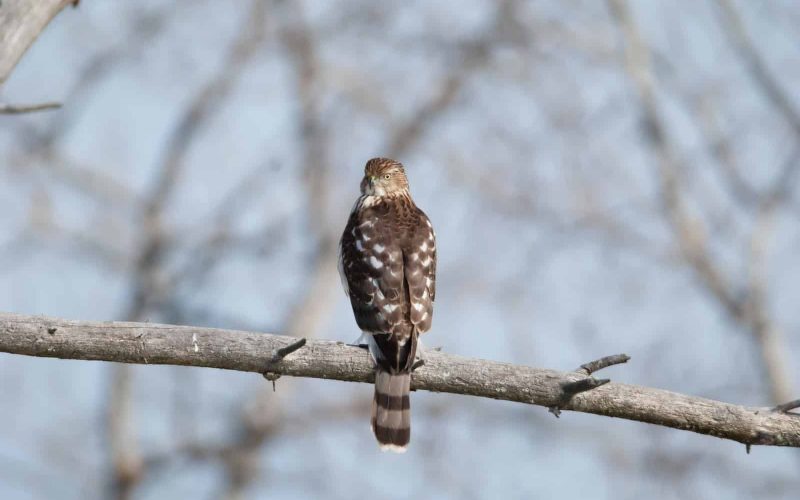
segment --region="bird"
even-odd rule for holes
[[[354,204],[339,243],[339,271],[345,292],[349,298],[356,322],[362,333],[357,343],[367,346],[375,368],[375,383],[371,414],[371,427],[381,449],[400,453],[405,452],[410,441],[410,390],[411,372],[418,354],[419,336],[430,329],[436,290],[436,236],[429,218],[412,200],[404,166],[400,162],[387,158],[373,158],[366,163],[360,189],[361,194]]]

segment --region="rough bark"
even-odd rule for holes
[[[125,363],[182,365],[357,382],[371,382],[373,375],[371,363],[366,352],[340,342],[312,340],[280,361],[279,350],[296,342],[297,338],[254,332],[143,323],[74,321],[37,316],[0,314],[0,352],[67,359],[112,361]],[[800,415],[777,409],[740,406],[657,389],[618,383],[609,383],[575,395],[565,401],[565,387],[586,377],[585,371],[564,372],[463,357],[435,352],[427,352],[423,366],[414,373],[412,387],[416,389],[484,397],[622,418],[710,435],[751,445],[800,446]]]

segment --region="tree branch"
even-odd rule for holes
[[[142,323],[73,321],[37,316],[0,314],[0,352],[33,356],[146,364],[166,364],[216,368],[261,373],[266,370],[279,375],[320,378],[356,382],[370,382],[373,378],[373,369],[367,353],[339,342],[312,340],[277,363],[269,363],[275,353],[297,340],[290,337],[253,332]],[[746,444],[800,447],[800,416],[767,408],[746,407],[645,387],[615,383],[610,383],[573,395],[565,405],[563,387],[585,378],[583,373],[557,371],[462,357],[433,351],[426,353],[426,363],[414,373],[412,386],[416,389],[484,397],[616,417],[705,434]]]
[[[786,93],[771,71],[766,61],[762,58],[748,33],[742,18],[731,0],[718,0],[722,16],[720,24],[731,43],[735,52],[743,62],[750,76],[765,96],[791,127],[796,136],[800,138],[800,111],[794,106],[791,96]]]
[[[687,168],[678,161],[679,155],[669,137],[669,131],[658,104],[655,86],[655,78],[650,64],[651,54],[641,35],[625,0],[609,0],[608,4],[613,18],[618,24],[625,43],[625,66],[640,100],[646,142],[651,146],[657,157],[662,202],[665,214],[674,231],[678,247],[685,261],[701,283],[733,319],[751,333],[759,343],[766,380],[770,387],[772,399],[777,403],[787,400],[792,391],[779,330],[767,314],[762,296],[757,282],[755,289],[752,282],[744,290],[732,284],[732,280],[715,260],[707,242],[706,229],[700,217],[693,217],[685,201],[679,175]]]
[[[49,102],[45,103],[22,105],[0,104],[0,114],[21,114],[30,113],[48,110],[57,109],[61,107],[61,104],[57,102]]]
[[[4,83],[21,57],[50,21],[67,5],[77,3],[70,0],[3,0],[0,6],[0,84]]]

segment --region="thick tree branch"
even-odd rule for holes
[[[330,379],[357,382],[370,382],[374,376],[367,352],[340,342],[312,340],[277,363],[270,363],[274,353],[295,342],[296,338],[253,332],[141,323],[71,321],[46,317],[0,314],[0,352],[34,356],[147,364],[167,364],[217,368],[261,373],[266,370],[281,375]],[[575,395],[564,405],[563,387],[584,378],[582,373],[557,371],[461,357],[433,351],[426,353],[426,363],[414,373],[413,385],[415,389],[477,396],[616,417],[701,433],[752,445],[767,445],[800,447],[800,416],[767,408],[745,407],[656,389],[617,383],[609,383]]]

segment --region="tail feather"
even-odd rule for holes
[[[372,428],[382,450],[388,450],[396,452],[405,452],[410,440],[410,373],[390,373],[379,368],[376,372],[375,390],[372,408]]]

